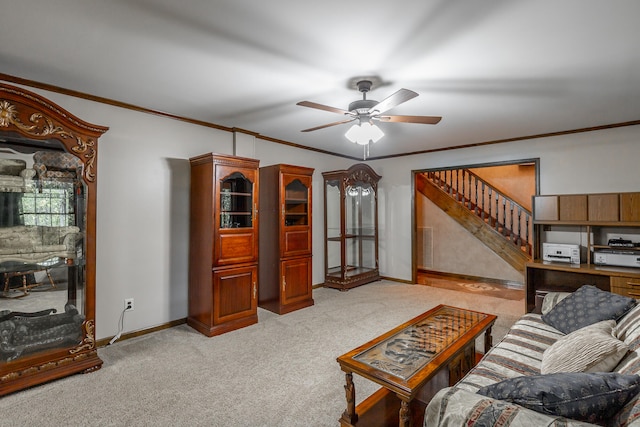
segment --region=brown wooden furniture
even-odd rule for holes
[[[365,164],[356,164],[345,170],[324,172],[325,240],[325,281],[324,286],[338,289],[342,291],[380,279],[378,260],[378,232],[377,187],[381,177]]]
[[[373,340],[341,356],[337,360],[346,377],[345,389],[347,406],[339,421],[342,427],[361,426],[422,426],[425,407],[436,392],[459,381],[476,363],[475,350],[475,339],[485,332],[485,353],[491,346],[491,330],[497,316],[443,305],[439,305]],[[356,407],[353,377],[354,373],[381,385],[381,389],[366,399]]]
[[[260,205],[259,280],[259,306],[278,314],[282,314],[313,305],[312,287],[312,177],[314,169],[290,165],[278,164],[260,168]]]
[[[535,244],[534,261],[526,264],[525,278],[527,290],[526,305],[527,311],[533,311],[548,291],[573,291],[585,284],[590,284],[605,290],[631,296],[640,295],[640,268],[595,265],[593,251],[611,249],[627,251],[640,257],[640,248],[622,248],[608,246],[609,239],[625,236],[637,243],[640,242],[640,191],[627,193],[605,193],[533,196],[533,205]],[[580,244],[582,250],[581,265],[576,265],[542,261],[542,246],[544,242]]]
[[[189,283],[189,303],[187,323],[195,329],[207,336],[213,336],[253,324],[257,322],[258,236],[259,160],[209,153],[191,159]]]
[[[28,334],[19,338],[23,344],[28,339],[29,347],[11,343],[10,328],[4,330],[2,356],[0,363],[0,396],[9,393],[79,372],[88,372],[99,369],[103,362],[97,355],[95,337],[96,197],[98,138],[109,128],[88,123],[76,117],[58,105],[32,92],[0,83],[0,147],[25,157],[33,156],[36,151],[45,151],[49,153],[68,153],[81,162],[83,172],[70,181],[62,183],[53,178],[37,179],[19,189],[3,188],[1,197],[22,206],[21,221],[24,225],[49,217],[53,226],[79,226],[81,235],[75,256],[61,260],[56,258],[35,262],[40,269],[49,264],[61,273],[66,269],[67,291],[62,286],[47,293],[49,298],[42,298],[40,293],[30,292],[27,297],[34,308],[33,316],[55,316],[58,320],[67,307],[75,313],[74,322],[63,325],[67,332],[59,332],[59,328],[30,332],[29,314],[6,315],[1,323],[5,326],[12,322]],[[19,272],[34,262],[11,261],[2,263],[2,270]],[[15,301],[2,299],[0,309],[13,313],[21,311],[14,308]],[[61,214],[46,199],[64,200],[67,211]],[[50,307],[53,293],[60,296],[62,307]],[[39,210],[29,213],[28,200],[37,200]],[[46,341],[39,342],[38,334],[46,334]],[[16,349],[16,353],[5,352],[9,347]],[[52,308],[57,308],[58,315],[53,314]],[[48,324],[48,317],[40,323]],[[12,155],[1,153],[3,157]]]

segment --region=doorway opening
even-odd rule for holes
[[[521,287],[524,281],[523,269],[524,262],[520,261],[518,265],[506,263],[501,259],[505,254],[495,247],[501,245],[489,242],[482,237],[498,231],[528,252],[533,238],[531,212],[532,196],[539,194],[539,158],[518,160],[426,169],[413,171],[412,248],[412,282],[419,283],[419,273],[435,274],[439,276],[517,285]],[[465,218],[453,209],[448,209],[436,204],[425,194],[423,181],[428,177],[433,181],[435,176],[441,185],[437,191],[455,199],[454,204],[461,204],[477,214],[490,227],[496,228],[491,232],[468,231],[474,227],[465,223]],[[514,223],[517,231],[505,228]]]

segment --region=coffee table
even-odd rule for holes
[[[486,353],[491,347],[491,329],[497,318],[493,315],[444,305],[440,305],[337,358],[341,368],[346,374],[345,388],[347,407],[339,420],[342,427],[366,426],[421,426],[426,406],[435,393],[443,388],[454,384],[466,374],[476,363],[475,341],[481,334],[485,334],[484,344]],[[353,377],[354,373],[381,385],[380,389],[356,407],[355,388]]]

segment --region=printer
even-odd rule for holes
[[[630,251],[611,249],[603,249],[594,252],[594,264],[599,265],[606,265],[628,267],[640,267],[640,251]]]
[[[580,264],[580,248],[578,244],[543,243],[543,261],[551,261],[575,264]]]

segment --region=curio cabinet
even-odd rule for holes
[[[258,160],[211,153],[191,158],[190,227],[188,324],[205,335],[212,336],[257,323],[258,263],[258,210],[259,188]]]
[[[325,282],[323,286],[345,290],[380,279],[378,261],[378,230],[377,193],[378,183],[381,177],[365,164],[356,164],[348,169],[323,173],[324,180],[325,212]]]
[[[314,169],[292,165],[278,164],[260,168],[260,220],[259,295],[259,306],[276,313],[282,314],[313,305],[312,290],[312,229],[312,177]]]

